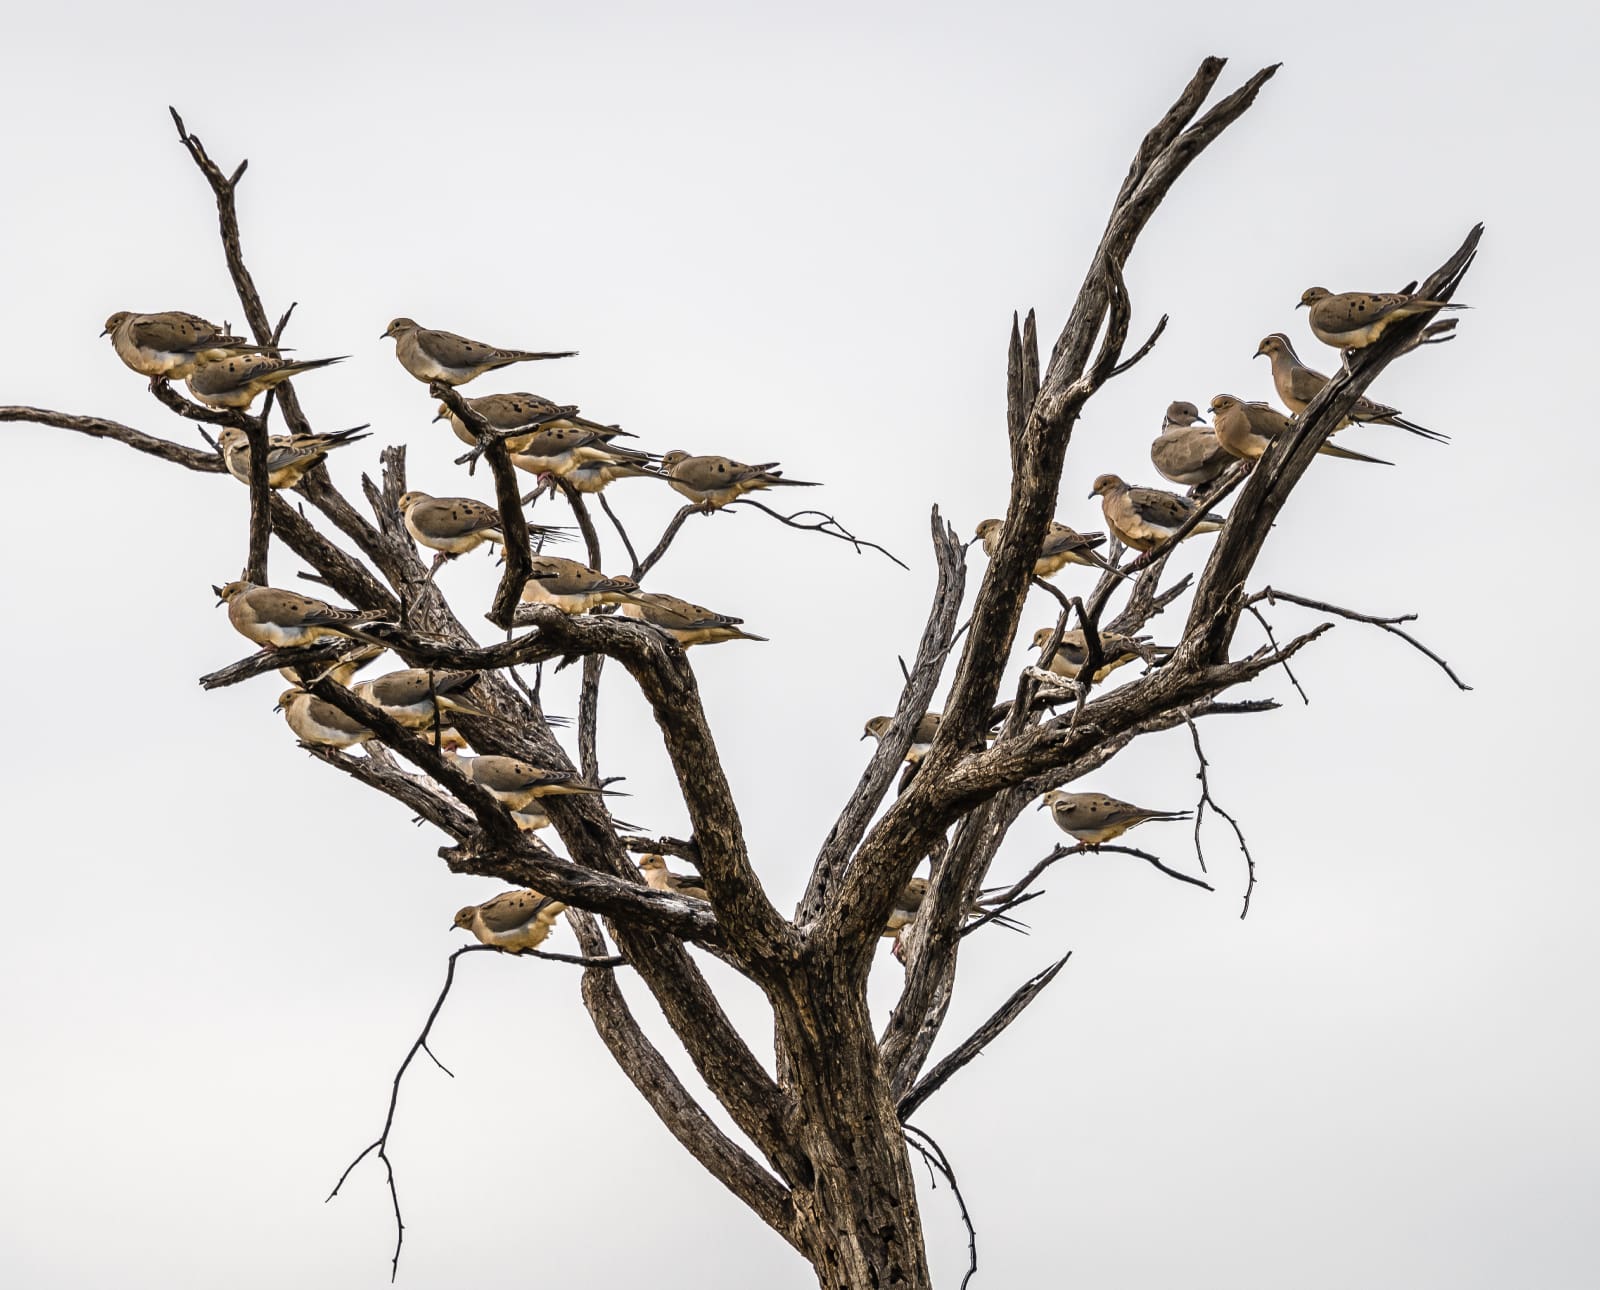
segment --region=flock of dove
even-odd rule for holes
[[[1270,359],[1273,385],[1289,413],[1222,393],[1211,400],[1209,427],[1193,403],[1172,402],[1150,452],[1155,469],[1190,495],[1128,484],[1116,474],[1101,474],[1092,485],[1110,532],[1127,547],[1146,553],[1168,541],[1203,508],[1205,491],[1234,460],[1256,461],[1329,381],[1300,360],[1286,335],[1274,332],[1256,350]],[[535,394],[502,392],[464,401],[503,440],[512,464],[544,481],[555,475],[580,492],[594,494],[620,478],[658,478],[707,513],[759,489],[813,484],[785,478],[775,462],[755,464],[675,450],[659,457],[615,442],[631,436]],[[112,314],[103,330],[126,366],[156,382],[182,380],[198,403],[243,413],[263,394],[289,378],[343,359],[289,360],[277,347],[254,344],[194,314],[177,312]],[[465,698],[479,674],[410,668],[356,683],[352,691],[410,730],[429,731],[442,756],[509,810],[519,829],[536,830],[550,825],[539,799],[560,794],[603,794],[575,772],[541,768],[505,754],[476,754],[450,722],[451,713],[484,715]],[[542,550],[558,531],[529,523],[536,547],[522,599],[576,615],[606,606],[660,630],[683,646],[759,638],[742,630],[742,621]],[[379,618],[282,589],[235,581],[215,589],[235,630],[265,649],[293,648],[332,638]],[[573,353],[500,349],[401,317],[385,328],[402,367],[419,381],[455,387],[510,364],[568,357]],[[1375,343],[1396,321],[1457,306],[1404,293],[1341,293],[1313,287],[1302,295],[1314,336],[1345,354]],[[409,491],[398,500],[407,530],[416,542],[436,553],[432,568],[486,544],[505,545],[500,511],[476,499]],[[524,888],[460,910],[452,922],[486,944],[513,952],[535,949],[548,937],[565,905]],[[1147,809],[1100,793],[1055,791],[1040,802],[1061,829],[1083,846],[1097,847],[1148,821],[1187,819],[1191,813]],[[304,744],[344,749],[377,737],[372,731],[303,687],[297,671],[283,669],[293,684],[278,700],[289,727]],[[332,451],[365,438],[362,427],[336,433],[269,436],[268,484],[275,489],[293,487]],[[1051,522],[1033,573],[1048,579],[1071,563],[1110,571],[1116,567],[1096,550],[1107,538]],[[1044,669],[1075,682],[1090,653],[1082,631],[1061,632],[1046,626],[1032,636]],[[660,854],[646,854],[638,866],[649,887],[705,901],[700,875],[673,872]],[[1103,633],[1096,682],[1127,662],[1164,652],[1141,639]],[[1447,438],[1405,419],[1397,409],[1362,398],[1343,422],[1393,426],[1432,440]],[[912,878],[883,929],[899,957],[901,932],[916,919],[929,880]],[[248,484],[251,450],[245,431],[228,426],[216,440],[227,472]],[[361,644],[322,674],[345,686],[382,649]],[[905,757],[913,771],[932,745],[940,714],[926,714]],[[436,415],[472,448],[480,443],[474,429],[442,403]],[[974,536],[992,558],[1002,538],[1002,520],[985,519]],[[1225,517],[1208,510],[1184,536],[1219,530]],[[1388,464],[1329,442],[1320,452],[1349,460]],[[891,717],[869,719],[861,738],[886,735]],[[1453,322],[1435,323],[1425,343],[1446,339]]]

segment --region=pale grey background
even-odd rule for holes
[[[274,312],[296,299],[295,346],[352,359],[299,385],[318,427],[374,422],[376,437],[332,465],[350,489],[384,443],[408,442],[417,487],[461,489],[454,444],[377,333],[398,312],[504,344],[581,349],[580,359],[483,379],[470,392],[532,387],[635,430],[645,445],[783,461],[816,501],[912,561],[912,573],[745,512],[691,521],[656,585],[744,617],[773,643],[697,651],[695,661],[762,876],[785,905],[865,756],[861,721],[891,707],[931,589],[926,520],[934,500],[965,531],[1004,503],[1003,364],[1011,309],[1033,305],[1053,340],[1135,144],[1207,53],[1229,54],[1228,89],[1265,62],[1287,63],[1252,111],[1183,178],[1132,261],[1137,330],[1174,317],[1155,355],[1095,401],[1073,441],[1059,515],[1098,524],[1087,483],[1105,469],[1148,481],[1146,445],[1169,399],[1270,393],[1255,342],[1281,328],[1326,362],[1291,306],[1306,285],[1385,290],[1432,270],[1479,218],[1489,226],[1457,342],[1404,360],[1374,392],[1456,439],[1443,448],[1377,429],[1350,438],[1398,467],[1319,463],[1283,516],[1256,579],[1379,612],[1418,611],[1420,631],[1478,687],[1466,696],[1395,640],[1343,625],[1298,664],[1310,708],[1275,674],[1258,689],[1288,700],[1280,714],[1207,727],[1216,792],[1242,819],[1262,867],[1254,911],[1240,924],[1241,861],[1213,831],[1214,897],[1110,856],[1055,873],[1023,939],[996,932],[968,944],[950,1040],[1065,948],[1076,957],[1035,1010],[917,1118],[949,1150],[980,1228],[983,1286],[1572,1287],[1595,1284],[1594,905],[1587,645],[1592,508],[1593,32],[1556,5],[1137,6],[1113,17],[1056,6],[532,6],[375,6],[63,6],[11,16],[0,157],[0,399],[106,415],[197,444],[94,335],[112,310],[184,308],[236,320],[207,193],[164,113],[174,102],[224,165],[251,158],[240,201],[249,261]],[[6,425],[7,842],[0,949],[0,1272],[15,1286],[382,1286],[393,1233],[378,1166],[325,1208],[328,1186],[380,1125],[390,1078],[439,986],[453,909],[497,887],[444,873],[433,832],[301,754],[272,708],[275,678],[205,695],[195,677],[245,652],[206,592],[241,563],[245,491],[67,433]],[[565,967],[471,957],[435,1038],[457,1078],[415,1069],[393,1145],[408,1225],[401,1285],[808,1286],[807,1269],[676,1148],[593,1039]],[[624,813],[665,831],[685,827],[652,723],[619,677],[604,696],[603,759],[636,793]],[[1166,808],[1193,802],[1193,757],[1182,731],[1146,740],[1089,783]],[[965,1239],[946,1190],[923,1196],[937,1280],[959,1282]],[[629,481],[611,494],[646,537],[672,512],[667,492]],[[995,873],[1017,874],[1059,836],[1030,814]],[[459,604],[487,603],[494,570],[475,558],[443,574]],[[1193,868],[1183,826],[1150,826],[1138,840]],[[761,1001],[742,989],[733,1006],[764,1049]],[[897,970],[885,953],[874,995],[887,1007]]]

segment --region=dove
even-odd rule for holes
[[[355,673],[369,664],[386,652],[385,647],[378,645],[354,645],[333,662],[282,667],[278,669],[281,676],[297,688],[302,688],[304,684],[323,679],[330,679],[339,685],[348,687]]]
[[[186,378],[186,386],[193,397],[201,403],[215,408],[245,411],[263,393],[293,376],[343,361],[346,356],[315,360],[290,360],[269,355],[236,355],[203,364]]]
[[[508,447],[518,450],[517,446],[543,432],[561,432],[569,442],[592,436],[603,443],[615,437],[633,437],[617,426],[607,426],[584,418],[539,395],[522,392],[496,394],[465,399],[466,406],[485,421],[493,430],[505,433],[527,428],[529,434],[506,439]],[[435,421],[447,420],[456,436],[465,444],[476,447],[477,440],[473,430],[444,403],[439,403]]]
[[[1218,442],[1214,431],[1201,420],[1198,408],[1192,403],[1177,400],[1168,406],[1159,436],[1151,443],[1151,460],[1160,474],[1172,482],[1198,489],[1213,481],[1228,467],[1232,459]]]
[[[423,383],[439,382],[453,387],[468,382],[486,372],[520,362],[575,356],[576,351],[534,352],[496,348],[447,331],[423,328],[411,318],[399,317],[390,322],[382,337],[395,339],[397,360],[410,374]]]
[[[881,936],[893,938],[892,954],[901,962],[905,961],[901,936],[905,929],[915,921],[925,899],[930,884],[928,878],[912,877],[898,895],[888,917]],[[982,913],[981,898],[992,895],[1005,889],[993,888],[980,894],[980,899],[968,901],[965,912],[970,917]],[[1024,925],[1004,915],[997,915],[991,920],[1010,930],[1024,931]]]
[[[348,629],[390,617],[381,611],[359,612],[334,606],[320,600],[279,589],[239,580],[214,588],[219,604],[227,603],[229,621],[240,633],[258,645],[273,649],[306,645],[320,639],[346,637]]]
[[[919,721],[914,731],[911,745],[906,754],[905,761],[913,763],[920,762],[930,749],[942,715],[937,712],[928,712]],[[861,740],[871,737],[880,742],[888,731],[893,721],[893,717],[880,715],[866,721]]]
[[[1280,332],[1263,338],[1255,356],[1269,356],[1273,384],[1280,398],[1293,414],[1298,417],[1327,384],[1330,378],[1305,365],[1296,354],[1288,337]],[[1450,437],[1405,419],[1397,409],[1361,396],[1337,429],[1353,422],[1390,425],[1436,442],[1446,442]],[[1453,326],[1456,320],[1445,320]]]
[[[1111,567],[1093,548],[1104,544],[1106,537],[1101,533],[1081,534],[1067,526],[1051,520],[1041,548],[1041,553],[1034,566],[1033,575],[1039,578],[1049,577],[1070,563],[1103,569]],[[990,518],[979,523],[974,537],[980,539],[986,555],[992,559],[998,550],[1003,535],[1004,525],[1002,519]]]
[[[459,770],[476,784],[515,812],[524,812],[535,799],[546,796],[583,794],[598,795],[605,790],[581,780],[575,771],[541,769],[516,758],[495,753],[470,757],[455,755],[452,759]]]
[[[664,858],[661,854],[650,853],[642,856],[638,864],[648,886],[655,890],[671,892],[704,901],[709,898],[700,875],[695,872],[683,875],[677,874],[668,869]]]
[[[1069,680],[1077,680],[1083,666],[1088,660],[1087,642],[1083,630],[1074,629],[1063,632],[1048,670]],[[1102,660],[1091,678],[1098,684],[1115,669],[1143,657],[1137,640],[1120,634],[1101,632],[1100,636]],[[1054,627],[1045,627],[1036,631],[1032,638],[1032,646],[1043,651],[1054,632]]]
[[[577,460],[554,471],[557,475],[581,493],[588,494],[598,493],[615,479],[636,477],[663,478],[659,471],[647,463],[649,459],[641,452],[622,455],[625,450],[611,449],[605,457],[579,456]]]
[[[1166,491],[1128,485],[1116,474],[1103,474],[1094,481],[1091,496],[1100,495],[1105,519],[1116,536],[1127,545],[1142,552],[1148,552],[1172,536],[1198,508],[1195,503]],[[1215,513],[1207,513],[1188,535],[1213,532],[1222,527],[1226,517]]]
[[[304,475],[335,449],[368,437],[366,425],[328,434],[271,435],[268,439],[268,484],[272,489],[291,488],[298,484]],[[232,476],[246,484],[250,482],[251,453],[247,433],[234,425],[221,430],[217,440],[227,470]]]
[[[202,363],[224,359],[236,354],[277,353],[276,347],[255,345],[198,316],[178,310],[150,314],[120,311],[107,318],[102,336],[110,335],[116,353],[128,368],[153,380],[172,380],[188,378]]]
[[[1094,847],[1108,842],[1140,824],[1152,820],[1180,820],[1192,818],[1192,811],[1170,812],[1151,810],[1099,793],[1075,793],[1055,790],[1045,794],[1037,809],[1049,809],[1056,824],[1081,843]]]
[[[505,892],[482,904],[463,907],[454,916],[452,926],[469,931],[482,943],[513,953],[536,949],[551,934],[555,921],[567,906],[530,888]]]
[[[288,725],[301,742],[312,745],[343,748],[375,738],[374,732],[332,704],[297,686],[286,690],[279,696],[277,708],[283,712]]]
[[[764,641],[768,639],[742,630],[740,626],[744,620],[720,614],[705,607],[663,593],[637,592],[621,605],[621,614],[659,628],[686,648],[696,644],[717,643],[738,639]]]
[[[1275,440],[1295,428],[1295,422],[1264,403],[1247,403],[1231,395],[1219,394],[1210,403],[1218,441],[1229,454],[1244,460],[1257,460]],[[1376,464],[1394,464],[1325,442],[1318,449],[1319,454]]]
[[[504,545],[500,513],[497,508],[471,498],[461,497],[434,497],[420,490],[411,490],[401,496],[397,501],[407,530],[419,544],[449,557],[466,553],[487,542]],[[529,538],[562,541],[566,537],[555,528],[529,523]]]
[[[1298,307],[1310,307],[1309,323],[1313,334],[1326,344],[1344,350],[1365,348],[1377,342],[1391,325],[1417,315],[1448,309],[1462,309],[1463,305],[1430,300],[1407,293],[1374,293],[1352,292],[1335,294],[1323,287],[1312,287],[1303,292]]]
[[[719,456],[692,456],[681,450],[673,450],[661,458],[661,469],[673,489],[708,512],[731,504],[746,492],[780,486],[818,486],[815,482],[786,479],[776,468],[777,462],[750,465]]]
[[[578,614],[601,604],[625,602],[637,594],[637,583],[626,577],[609,577],[574,560],[541,554],[531,560],[532,575],[522,590],[521,597],[526,602],[551,604],[569,614]]]
[[[358,683],[353,692],[408,728],[423,729],[434,725],[445,712],[457,712],[472,716],[491,716],[455,697],[475,684],[480,674],[473,671],[448,671],[408,668]]]

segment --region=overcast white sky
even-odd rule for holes
[[[378,334],[396,313],[510,346],[581,349],[579,359],[484,378],[468,392],[531,388],[627,426],[646,446],[783,462],[819,504],[912,562],[912,573],[745,512],[691,521],[654,585],[744,617],[772,642],[698,650],[694,659],[762,877],[786,905],[866,755],[862,720],[892,706],[932,588],[926,514],[935,501],[964,532],[1004,505],[1004,348],[1012,310],[1036,306],[1049,348],[1135,145],[1207,53],[1230,56],[1224,90],[1267,62],[1286,63],[1251,111],[1187,173],[1132,260],[1137,332],[1173,316],[1155,354],[1093,403],[1073,442],[1058,515],[1098,526],[1087,484],[1102,470],[1150,481],[1146,447],[1169,400],[1271,393],[1257,340],[1279,329],[1326,362],[1292,307],[1305,286],[1386,290],[1433,270],[1478,219],[1488,226],[1457,341],[1407,358],[1373,392],[1455,439],[1443,448],[1379,429],[1351,433],[1396,468],[1319,463],[1280,522],[1254,580],[1377,612],[1404,612],[1477,688],[1467,695],[1394,639],[1342,624],[1296,666],[1312,705],[1269,676],[1281,713],[1206,728],[1215,792],[1241,818],[1261,868],[1253,912],[1238,921],[1244,869],[1220,829],[1209,834],[1214,896],[1110,856],[1056,872],[1024,938],[994,932],[971,941],[947,1037],[960,1038],[1019,982],[1070,947],[1074,960],[1035,1009],[916,1118],[949,1152],[980,1230],[981,1286],[1405,1288],[1596,1284],[1595,865],[1585,823],[1592,784],[1588,493],[1597,458],[1583,413],[1594,345],[1593,30],[1558,6],[1208,4],[1074,14],[1072,6],[809,5],[784,14],[697,3],[650,5],[38,6],[10,17],[0,153],[0,400],[110,416],[197,445],[95,335],[111,311],[181,308],[236,321],[208,194],[165,115],[174,103],[224,166],[251,158],[240,207],[250,267],[302,354],[353,357],[298,384],[318,427],[375,426],[332,470],[354,496],[380,445],[408,442],[413,486],[491,495],[449,463],[458,450]],[[11,728],[0,950],[0,1277],[26,1287],[381,1287],[394,1234],[379,1166],[324,1207],[331,1182],[380,1126],[391,1077],[439,987],[454,909],[498,887],[445,873],[434,832],[300,753],[273,707],[276,678],[206,695],[194,678],[246,652],[207,592],[243,559],[245,490],[65,432],[1,426]],[[457,1078],[415,1068],[392,1145],[408,1224],[401,1285],[807,1286],[809,1270],[678,1150],[592,1036],[568,968],[471,955],[434,1039]],[[605,770],[630,776],[627,816],[667,832],[686,828],[648,713],[620,678],[603,696]],[[1181,731],[1144,741],[1085,784],[1170,810],[1194,803],[1193,756]],[[923,1196],[936,1282],[959,1283],[966,1240],[946,1190]],[[611,494],[641,537],[656,533],[677,499],[643,481]],[[1002,851],[995,877],[1019,874],[1060,836],[1031,813]],[[486,558],[442,575],[458,604],[487,603],[494,575]],[[1149,826],[1136,840],[1193,870],[1184,826]],[[771,1046],[759,999],[741,988],[731,1004],[761,1049]],[[898,970],[885,952],[873,993],[887,1008]]]

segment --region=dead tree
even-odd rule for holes
[[[930,526],[938,586],[891,725],[823,840],[799,908],[786,917],[763,891],[684,649],[647,625],[600,612],[570,617],[549,606],[518,604],[528,567],[525,520],[506,446],[444,387],[434,389],[473,425],[505,518],[508,561],[490,616],[509,636],[481,646],[429,576],[402,524],[396,501],[406,488],[403,448],[383,452],[381,482],[363,479],[370,517],[335,489],[320,465],[294,488],[314,517],[268,488],[263,447],[273,406],[291,431],[311,429],[287,384],[258,416],[196,407],[159,381],[151,391],[180,417],[243,428],[255,449],[245,569],[265,583],[271,536],[299,556],[333,594],[389,618],[364,632],[414,667],[478,670],[484,714],[457,721],[474,747],[560,768],[572,765],[518,668],[551,660],[582,660],[579,769],[600,776],[594,721],[603,662],[623,670],[652,708],[694,832],[687,841],[621,834],[598,798],[554,797],[547,804],[564,856],[516,828],[507,812],[436,747],[320,673],[339,646],[260,652],[201,679],[207,688],[241,682],[290,661],[313,692],[378,732],[367,757],[314,749],[331,766],[402,803],[452,839],[439,853],[450,869],[535,888],[566,903],[582,951],[581,998],[604,1045],[682,1146],[810,1263],[823,1287],[924,1287],[930,1284],[908,1143],[948,1174],[948,1161],[906,1120],[1037,998],[1062,962],[1033,975],[982,1027],[929,1067],[952,994],[968,916],[1013,821],[1042,792],[1080,778],[1147,733],[1187,727],[1200,754],[1199,721],[1275,707],[1271,699],[1223,697],[1293,658],[1330,624],[1251,650],[1234,649],[1239,622],[1283,600],[1400,631],[1398,624],[1247,584],[1258,552],[1314,455],[1375,375],[1420,338],[1425,317],[1403,323],[1351,361],[1251,471],[1236,465],[1207,503],[1233,493],[1232,510],[1198,582],[1161,586],[1170,542],[1103,576],[1089,597],[1063,602],[1062,623],[1085,631],[1092,659],[1105,632],[1132,634],[1188,593],[1188,612],[1176,650],[1136,679],[1099,690],[1085,680],[1066,695],[1035,672],[1008,678],[1006,665],[1077,420],[1088,399],[1147,354],[1161,330],[1127,356],[1131,306],[1122,271],[1141,231],[1190,162],[1249,108],[1275,68],[1265,68],[1202,113],[1224,63],[1208,58],[1138,148],[1065,325],[1042,360],[1032,315],[1012,326],[1007,384],[1011,485],[1002,541],[983,575],[967,627],[957,626],[966,576],[964,545],[934,509]],[[904,989],[883,1033],[874,1033],[865,991],[887,915],[923,859],[932,858],[929,891],[904,943]],[[215,195],[225,255],[251,332],[261,344],[281,338],[244,263],[233,199],[245,165],[225,175],[174,113],[180,135]],[[614,978],[620,962],[644,980],[697,1072],[743,1137],[726,1134],[700,1107],[633,1017]],[[775,1079],[730,1022],[687,947],[714,955],[760,987],[771,1006],[776,1052]],[[0,420],[29,421],[117,441],[199,473],[224,473],[221,457],[97,417],[10,405]],[[707,902],[646,887],[629,852],[645,849],[693,858],[703,876]],[[917,773],[884,809],[918,722],[949,674],[942,721]],[[1420,288],[1428,298],[1449,300],[1475,253],[1479,229]],[[607,505],[640,579],[648,574],[692,508],[685,508],[643,558]],[[567,493],[593,563],[600,566],[599,531],[579,493]],[[1059,849],[1003,895],[1016,902]],[[855,540],[825,515],[792,519]]]

